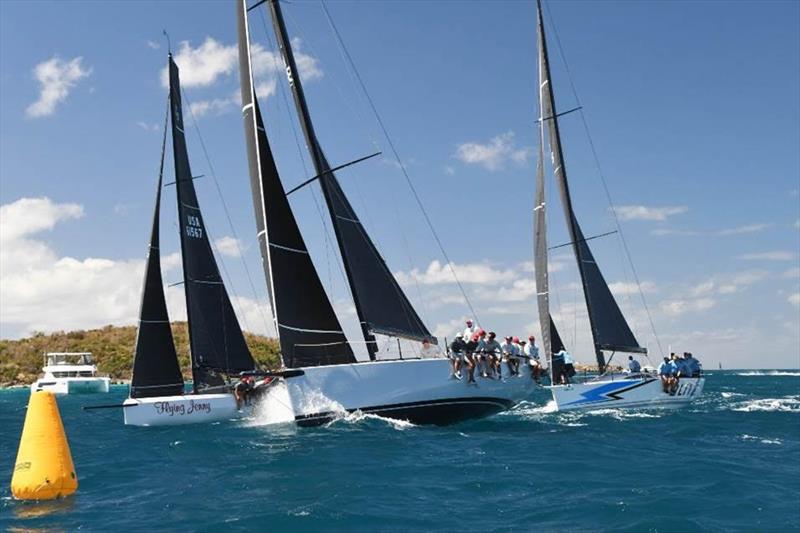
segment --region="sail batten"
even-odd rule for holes
[[[598,366],[601,372],[605,369],[605,358],[602,350],[625,351],[645,351],[638,343],[613,296],[597,264],[579,225],[573,208],[559,131],[558,115],[555,111],[555,102],[549,67],[541,0],[537,0],[540,83],[540,97],[541,125],[546,124],[554,174],[556,179],[569,232],[580,275],[592,332]]]
[[[167,129],[167,120],[165,120],[156,196],[151,235],[143,285],[134,355],[133,368],[130,390],[130,398],[137,398],[178,395],[183,392],[184,383],[178,360],[166,305],[160,262],[160,226],[159,221]]]
[[[252,370],[255,366],[218,269],[206,229],[194,186],[183,128],[182,100],[180,90],[179,71],[170,54],[169,59],[169,71],[172,135],[177,199],[187,313],[195,391],[224,384],[223,375]]]
[[[373,334],[391,332],[404,338],[420,340],[432,336],[407,298],[364,228],[341,187],[320,145],[312,124],[299,74],[278,0],[269,0],[274,30],[284,61],[300,122],[330,216],[359,320],[370,358],[374,359],[378,347]]]
[[[290,206],[272,154],[254,88],[250,58],[250,45],[245,0],[239,0],[237,7],[240,71],[244,123],[251,184],[259,245],[284,366],[289,367],[352,363],[357,362],[320,280]]]

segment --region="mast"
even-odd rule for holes
[[[170,53],[169,66],[170,96],[173,154],[186,304],[195,392],[226,384],[222,375],[255,369],[255,364],[249,351],[217,266],[194,187],[185,138],[179,75],[179,71]]]
[[[165,119],[152,228],[144,276],[134,356],[130,393],[131,398],[181,395],[183,391],[184,383],[176,352],[166,305],[160,263],[160,249],[159,226],[161,191],[162,186],[169,107]]]
[[[238,0],[237,11],[242,108],[258,241],[284,366],[289,367],[352,363],[356,360],[314,266],[291,209],[272,154],[255,93],[252,74],[246,0]]]
[[[340,186],[319,144],[310,116],[304,92],[279,2],[275,0],[269,0],[274,30],[285,63],[287,76],[306,141],[330,215],[363,334],[371,360],[375,359],[377,348],[374,333],[378,333],[420,340],[431,336],[380,255]]]
[[[598,367],[600,373],[604,372],[606,364],[603,350],[646,353],[646,349],[640,346],[616,303],[584,237],[574,212],[563,154],[549,64],[543,18],[541,0],[537,0],[539,57],[540,69],[540,98],[542,123],[547,122],[553,170],[559,189],[568,229],[581,278],[593,339]]]

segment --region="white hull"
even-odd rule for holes
[[[524,365],[519,376],[511,377],[506,364],[502,364],[504,381],[477,377],[477,385],[467,385],[466,369],[462,369],[462,380],[450,378],[450,363],[448,359],[414,359],[300,368],[302,375],[285,378],[286,390],[291,410],[289,414],[299,425],[319,425],[348,412],[359,411],[421,424],[444,424],[493,414],[510,408],[528,397],[536,386]]]
[[[110,382],[110,378],[106,377],[85,377],[49,378],[45,377],[38,380],[31,385],[31,392],[44,391],[48,391],[57,394],[107,393],[109,392]]]
[[[644,376],[629,378],[619,376],[614,378],[567,385],[558,385],[550,387],[558,410],[594,409],[601,408],[621,408],[680,407],[701,396],[705,378],[680,378],[677,392],[673,396],[663,392],[660,378],[656,376]]]
[[[197,394],[193,395],[172,396],[145,398],[127,398],[123,404],[124,421],[126,425],[145,426],[180,425],[228,420],[239,416],[235,399],[233,394]]]

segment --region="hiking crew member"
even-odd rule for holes
[[[468,384],[475,384],[474,374],[476,365],[476,358],[475,353],[479,344],[479,336],[475,333],[465,344],[465,363],[468,369]]]
[[[449,356],[451,363],[451,377],[457,379],[461,380],[461,373],[460,371],[465,354],[466,346],[463,333],[458,332],[455,339],[450,346]]]
[[[528,363],[530,367],[532,378],[538,383],[540,383],[540,377],[542,373],[542,367],[539,354],[539,349],[536,345],[535,338],[532,334],[528,337],[529,343],[524,348],[524,355],[528,356]]]
[[[466,343],[470,341],[473,336],[479,332],[480,330],[476,324],[475,326],[473,320],[469,319],[466,322],[466,327],[463,332],[463,337]]]
[[[509,371],[512,376],[517,375],[515,368],[518,354],[516,346],[513,342],[513,337],[507,336],[501,346],[502,357],[506,362],[509,368]]]
[[[701,372],[701,366],[698,360],[694,358],[692,354],[687,352],[688,353],[684,353],[684,358],[687,365],[690,371],[690,377],[699,377]]]
[[[484,343],[483,350],[486,357],[486,361],[492,375],[496,372],[498,380],[502,378],[501,368],[502,352],[500,344],[495,340],[496,336],[495,332],[489,332],[488,336],[488,340]]]
[[[438,357],[442,354],[437,346],[432,344],[429,338],[424,338],[422,342],[422,347],[420,351],[420,356],[423,358],[434,358]]]
[[[664,357],[663,362],[659,364],[657,371],[661,379],[662,385],[662,389],[665,394],[669,392],[671,370],[669,361],[669,357]]]

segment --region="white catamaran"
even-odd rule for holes
[[[647,349],[640,346],[615,300],[596,262],[578,223],[572,204],[563,154],[548,58],[541,2],[537,0],[538,22],[539,100],[539,154],[537,170],[534,229],[535,269],[538,306],[543,345],[550,367],[553,398],[559,410],[582,409],[604,407],[631,407],[680,406],[702,395],[705,377],[681,377],[677,390],[672,394],[663,392],[660,377],[649,373],[618,374],[608,373],[604,352],[647,354]],[[552,356],[564,348],[550,314],[548,270],[548,252],[546,222],[544,157],[545,129],[548,138],[554,177],[560,194],[568,231],[580,275],[589,318],[599,372],[599,376],[588,381],[562,385],[557,384],[562,371],[563,362]]]
[[[294,420],[301,425],[320,424],[343,412],[359,411],[412,422],[441,424],[488,415],[510,408],[527,397],[535,385],[529,377],[512,377],[505,380],[480,380],[477,385],[468,385],[465,380],[450,379],[450,365],[447,359],[376,360],[377,334],[418,341],[433,338],[402,290],[356,214],[333,172],[342,167],[330,167],[314,129],[279,1],[263,0],[248,8],[245,0],[237,0],[240,76],[244,124],[259,244],[285,371],[282,378],[287,391]],[[267,3],[302,131],[317,175],[305,184],[319,183],[328,209],[370,360],[357,361],[319,278],[294,217],[271,152],[255,91],[251,63],[248,11]]]

